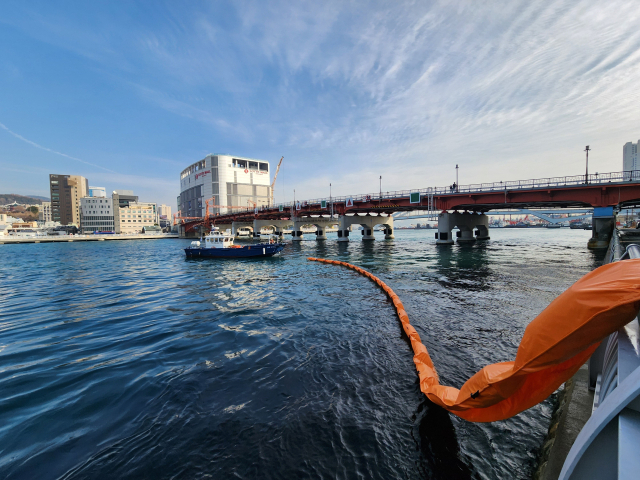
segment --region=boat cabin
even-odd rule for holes
[[[229,248],[233,246],[233,237],[230,233],[228,234],[224,234],[214,229],[209,235],[204,238],[205,242],[205,248]]]

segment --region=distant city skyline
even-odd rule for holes
[[[480,5],[476,2],[381,3],[190,2],[186,4],[129,2],[116,5],[87,3],[64,9],[48,2],[3,2],[0,6],[0,180],[0,193],[49,196],[49,172],[80,175],[108,189],[132,189],[143,199],[176,208],[180,172],[214,151],[275,162],[285,156],[274,192],[276,202],[293,200],[293,188],[309,197],[328,197],[330,182],[333,195],[376,192],[382,175],[382,191],[452,184],[455,180],[455,164],[460,164],[460,184],[578,174],[584,172],[584,146],[590,144],[589,170],[595,172],[620,171],[623,146],[640,136],[637,86],[640,82],[640,32],[637,28],[637,1],[594,2],[569,0]]]

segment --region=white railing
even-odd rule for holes
[[[559,479],[564,480],[574,480],[590,478],[624,479],[639,478],[640,461],[636,451],[640,443],[640,325],[637,318],[603,341],[589,361],[589,373],[590,383],[595,382],[595,393],[591,416],[578,435],[564,463]],[[640,246],[631,244],[623,255],[616,230],[614,231],[607,261],[624,261],[629,258],[640,258]]]

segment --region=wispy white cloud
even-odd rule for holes
[[[382,173],[391,189],[449,183],[456,163],[460,163],[469,182],[575,173],[582,160],[582,147],[591,143],[595,162],[601,171],[619,169],[621,144],[640,135],[639,89],[640,77],[640,12],[635,1],[553,0],[479,3],[471,0],[421,2],[296,2],[242,2],[184,6],[170,3],[159,7],[151,23],[112,18],[73,29],[74,21],[35,15],[27,29],[38,30],[37,37],[65,47],[121,79],[146,104],[200,125],[204,132],[196,149],[211,151],[232,146],[242,153],[283,152],[288,186],[304,185],[310,196],[324,194],[324,177],[347,180],[353,191],[369,190],[371,181]],[[192,137],[178,148],[192,148]]]
[[[110,172],[115,172],[107,168],[84,160],[52,149],[41,145],[26,138],[9,129],[4,124],[0,123],[0,128],[1,128],[16,138],[34,147],[66,158],[72,160],[79,162]]]

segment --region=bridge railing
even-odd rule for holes
[[[410,198],[411,194],[419,193],[422,198],[430,194],[437,195],[470,194],[502,191],[507,192],[528,189],[538,189],[554,187],[575,187],[587,185],[600,185],[621,184],[635,182],[640,182],[640,170],[603,173],[594,173],[587,176],[581,175],[521,180],[505,181],[454,186],[436,187],[408,190],[390,191],[353,195],[317,198],[302,201],[278,203],[272,207],[258,207],[258,211],[276,208],[290,209],[300,202],[301,206],[312,205],[319,205],[324,201],[327,205],[327,211],[329,211],[331,202],[344,203],[350,200],[356,202],[371,201],[369,202],[387,201],[400,198]],[[254,207],[244,209],[235,209],[233,213],[253,213]]]

